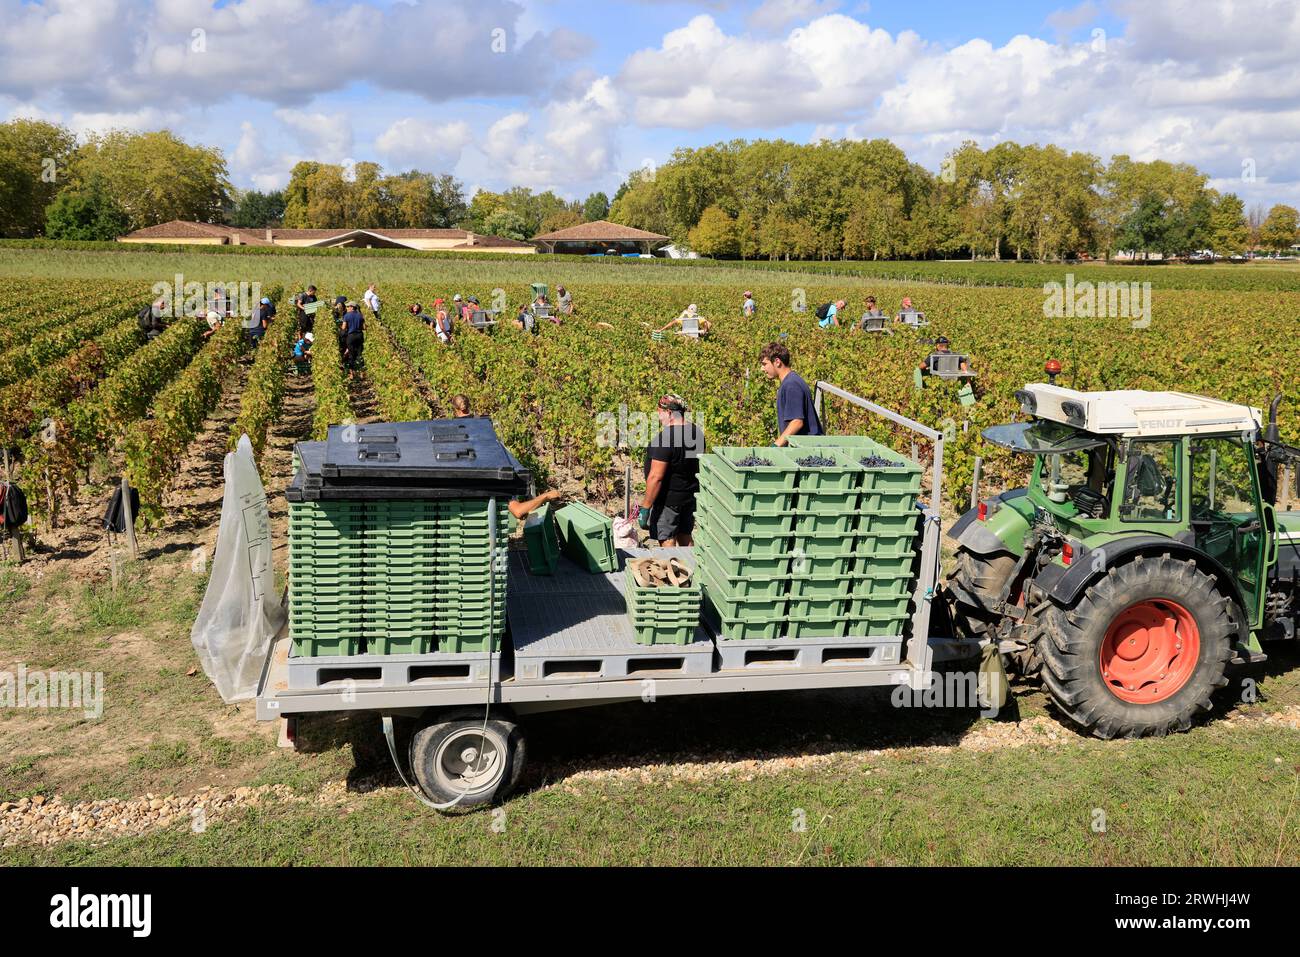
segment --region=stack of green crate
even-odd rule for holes
[[[718,624],[718,632],[723,639],[773,639],[783,636],[788,605],[787,592],[791,572],[795,467],[789,454],[781,449],[721,447],[700,458],[700,490],[696,502],[695,555],[707,609]],[[737,463],[750,457],[771,461],[771,466],[742,466]]]
[[[637,584],[631,568],[625,570],[625,594],[627,609],[637,643],[646,645],[665,644],[685,645],[692,642],[699,622],[702,590],[697,578],[693,576],[689,586],[643,587]]]
[[[507,539],[514,522],[505,503],[498,502],[495,577],[492,573],[488,517],[488,501],[484,499],[446,499],[433,502],[438,511],[439,532],[435,547],[435,557],[439,565],[436,620],[434,634],[439,652],[487,651],[499,649],[506,622]]]
[[[481,651],[499,648],[506,622],[506,577],[508,538],[514,522],[504,501],[498,503],[495,582],[491,573],[487,499],[356,500],[290,502],[290,625],[296,654],[303,656]]]
[[[797,488],[793,509],[793,555],[787,637],[796,638],[843,637],[846,633],[846,605],[851,591],[855,514],[862,467],[842,449],[829,447],[801,448],[793,444],[790,453],[797,469]],[[830,460],[828,465],[803,465],[799,462],[814,456]]]
[[[916,506],[921,480],[920,466],[870,438],[859,436],[805,436],[792,439],[791,444],[801,455],[807,453],[826,454],[850,460],[857,466],[855,503],[851,511],[853,524],[849,550],[852,564],[844,612],[849,636],[895,636],[903,634],[915,574],[916,540],[921,515]],[[896,465],[862,464],[870,457],[889,460]],[[801,475],[801,492],[806,485]]]
[[[290,583],[289,619],[296,653],[303,656],[348,655],[361,653],[364,641],[366,505],[358,502],[323,501],[294,503],[289,512]]]
[[[553,575],[557,567],[559,552],[558,538],[553,517],[549,504],[544,504],[528,515],[524,525],[524,536],[531,573],[539,575]]]

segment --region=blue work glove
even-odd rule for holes
[[[644,506],[639,509],[638,516],[638,524],[641,529],[648,530],[650,523],[650,509]]]

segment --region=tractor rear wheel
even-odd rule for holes
[[[954,624],[964,637],[977,639],[981,641],[994,639],[1001,616],[990,609],[999,598],[1008,579],[1015,570],[1017,559],[1009,554],[978,555],[963,548],[957,552],[957,561],[952,580],[963,591],[983,604],[977,608],[959,600],[954,611]],[[1035,677],[1041,669],[1042,662],[1033,645],[1005,656],[1006,664],[1013,673],[1026,677]]]
[[[1046,614],[1045,636],[1037,643],[1043,660],[1042,680],[1061,712],[1086,731],[1101,738],[1159,735],[1188,729],[1195,718],[1211,709],[1213,691],[1227,684],[1224,667],[1232,655],[1231,639],[1234,629],[1230,599],[1222,594],[1214,579],[1199,570],[1194,563],[1165,556],[1139,558],[1110,570],[1089,586],[1071,608],[1052,607]]]

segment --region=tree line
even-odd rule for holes
[[[1247,210],[1239,196],[1210,189],[1207,175],[1188,164],[1114,157],[1105,165],[1093,154],[1004,141],[986,150],[968,141],[946,156],[937,174],[911,161],[887,139],[797,144],[780,140],[736,140],[695,149],[679,148],[663,166],[633,172],[611,199],[596,191],[581,201],[518,186],[501,192],[479,190],[467,201],[463,184],[450,174],[410,170],[390,174],[371,161],[346,167],[306,160],[295,165],[284,190],[264,192],[234,188],[220,148],[186,143],[169,131],[93,133],[81,139],[59,124],[21,118],[0,125],[0,235],[109,240],[126,232],[175,219],[259,228],[460,228],[519,240],[603,218],[666,235],[705,256],[751,259],[887,259],[970,258],[1053,260],[1087,255],[1109,258],[1119,251],[1181,257],[1207,248],[1225,257],[1253,249],[1285,251],[1300,240],[1300,212],[1287,205]]]
[[[1226,257],[1253,249],[1287,250],[1299,240],[1296,209],[1281,204],[1248,214],[1240,197],[1208,188],[1208,176],[1187,163],[1139,162],[1118,154],[1107,165],[1091,154],[1005,141],[985,150],[969,140],[949,154],[936,174],[912,162],[891,141],[822,141],[814,144],[736,140],[695,149],[677,149],[663,166],[635,171],[614,195],[611,220],[661,233],[705,256],[780,259],[874,259],[971,258],[1053,260],[1087,255],[1109,258],[1119,251],[1177,257],[1208,249]]]

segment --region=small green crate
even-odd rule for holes
[[[692,643],[698,626],[696,622],[683,625],[669,625],[647,624],[635,626],[633,630],[636,643],[643,645],[686,645]]]
[[[846,635],[854,637],[875,638],[891,638],[903,635],[906,624],[906,619],[875,620],[868,618],[861,618],[849,616],[846,620]]]
[[[859,558],[891,558],[912,557],[915,553],[915,534],[873,534],[855,535],[853,548],[854,554]]]
[[[708,601],[723,619],[766,620],[772,618],[781,619],[784,615],[787,605],[785,596],[750,599],[729,599],[717,585],[705,577],[704,582],[704,593]]]
[[[737,599],[775,598],[785,594],[790,577],[788,574],[767,575],[745,574],[731,574],[713,561],[711,557],[701,555],[699,560],[703,573],[727,599]]]
[[[707,563],[721,572],[724,577],[753,575],[758,576],[781,576],[790,573],[791,559],[789,555],[752,555],[738,550],[735,542],[728,538],[718,538],[710,528],[706,528],[697,522],[695,533],[695,553],[701,564]]]
[[[812,449],[790,454],[798,469],[798,491],[801,495],[810,492],[848,492],[858,487],[860,475],[864,470],[847,452],[837,449]],[[805,466],[797,464],[801,460],[814,455],[833,459],[836,464],[832,466]]]
[[[706,590],[705,603],[706,612],[718,636],[726,640],[772,640],[781,637],[785,621],[779,617],[766,620],[755,620],[720,615],[710,601]]]
[[[793,513],[788,510],[782,510],[770,512],[748,512],[730,508],[710,493],[702,490],[697,498],[697,510],[703,510],[708,513],[711,526],[729,533],[774,535],[787,534],[792,530],[793,520]]]
[[[906,595],[895,597],[853,597],[848,600],[847,614],[851,617],[877,619],[905,618],[910,598]]]
[[[823,536],[834,535],[847,536],[853,529],[855,516],[850,512],[822,512],[797,510],[794,514],[794,532],[799,535]]]
[[[702,469],[706,460],[712,460],[731,477],[728,483],[737,490],[750,491],[777,491],[788,490],[794,488],[795,470],[794,463],[785,450],[773,448],[733,447],[714,448],[712,455],[700,457]],[[735,463],[752,455],[773,462],[772,467],[754,466],[739,467]]]
[[[867,491],[898,493],[908,493],[914,496],[921,490],[921,468],[913,463],[907,463],[905,467],[891,468],[887,467],[863,469],[862,490]]]
[[[432,645],[432,637],[427,633],[420,635],[401,635],[390,632],[382,635],[368,636],[366,643],[366,653],[383,655],[396,654],[426,654],[430,652]]]
[[[806,617],[790,617],[787,623],[785,634],[787,638],[818,638],[841,637],[846,634],[846,622],[842,617],[826,616],[808,616]]]
[[[894,515],[909,514],[916,511],[917,496],[916,492],[900,491],[876,491],[863,489],[860,493],[858,508],[860,514]]]
[[[797,575],[792,576],[789,593],[792,598],[845,598],[851,593],[853,579],[847,575]]]
[[[853,570],[856,575],[869,575],[873,574],[907,576],[911,576],[916,559],[915,555],[910,553],[905,555],[891,556],[863,553],[854,555],[854,565]]]
[[[292,643],[295,657],[330,657],[347,656],[360,654],[361,640],[360,636],[344,637],[330,637],[294,635]]]
[[[700,461],[699,483],[701,490],[710,492],[732,510],[775,512],[787,509],[791,506],[794,494],[793,488],[769,489],[747,489],[735,484],[736,473],[716,464],[717,460],[710,456],[703,456]]]
[[[856,576],[852,579],[852,588],[851,593],[852,597],[889,598],[911,595],[915,585],[911,575],[886,573],[869,573]]]
[[[829,555],[810,556],[797,552],[791,566],[794,577],[811,577],[818,578],[847,576],[852,569],[853,557],[850,553],[841,553]]]
[[[860,493],[855,489],[844,491],[825,491],[821,490],[801,491],[796,497],[796,512],[828,515],[855,514],[858,510]]]
[[[834,534],[830,535],[819,535],[797,534],[794,538],[793,550],[796,556],[806,556],[812,558],[850,555],[853,551],[854,539],[850,536]]]
[[[558,565],[559,544],[552,513],[549,504],[544,504],[527,516],[524,525],[524,536],[531,573],[539,575],[553,575]]]
[[[697,530],[702,529],[705,536],[711,538],[715,545],[719,545],[730,554],[751,557],[774,558],[789,558],[791,554],[789,546],[790,538],[788,533],[768,534],[738,534],[719,527],[713,522],[712,517],[702,512],[697,511]]]
[[[489,650],[489,644],[493,652],[501,651],[501,636],[497,635],[489,641],[488,637],[484,634],[476,635],[442,635],[437,638],[437,652],[450,654],[472,652],[485,652]]]
[[[858,536],[869,535],[877,536],[898,535],[907,535],[912,536],[916,535],[921,515],[915,510],[901,514],[860,514],[857,529]]]
[[[840,598],[799,598],[791,597],[789,607],[788,614],[791,619],[825,619],[842,617],[846,599]]]
[[[556,511],[555,521],[562,552],[577,564],[595,575],[617,570],[617,556],[613,544],[612,519],[580,502],[573,502]]]

